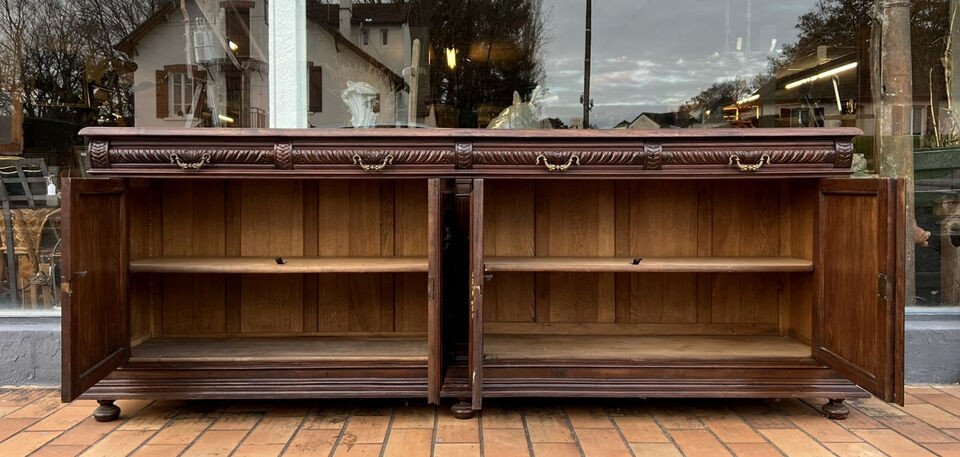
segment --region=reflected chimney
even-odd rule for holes
[[[339,29],[340,33],[352,42],[355,42],[351,33],[351,25],[353,1],[351,0],[340,0],[339,15]]]

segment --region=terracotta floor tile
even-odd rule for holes
[[[345,446],[342,444],[338,446],[333,457],[377,457],[380,455],[382,448],[382,444],[377,443],[375,444],[368,443],[366,444],[356,444],[349,446]]]
[[[628,442],[633,443],[666,443],[670,441],[659,426],[651,417],[641,416],[622,416],[620,417],[615,417],[614,420]]]
[[[861,442],[862,443],[827,443],[826,446],[839,457],[887,457],[885,454],[870,444]]]
[[[179,444],[173,445],[154,445],[148,444],[141,447],[134,452],[130,457],[177,457],[186,447],[186,445]]]
[[[920,394],[916,396],[926,402],[934,405],[954,415],[960,415],[960,398],[940,391],[935,391],[938,393],[932,394]]]
[[[715,434],[717,438],[726,443],[757,443],[764,442],[763,438],[753,430],[750,426],[737,416],[729,415],[718,415],[711,417],[705,417],[701,418],[705,425]]]
[[[303,417],[264,417],[253,429],[244,441],[243,445],[285,444],[297,430],[304,419]]]
[[[668,443],[629,443],[636,457],[683,457],[679,449],[675,445]]]
[[[118,430],[109,434],[95,444],[86,451],[80,455],[83,457],[114,457],[127,455],[135,450],[149,438],[154,432],[149,430],[139,431],[141,430],[127,431]]]
[[[75,457],[87,449],[87,446],[55,446],[47,444],[30,455],[30,457]]]
[[[177,419],[173,420],[164,428],[157,433],[148,443],[152,445],[186,445],[191,443],[208,427],[213,423],[212,419],[195,418],[183,419]]]
[[[313,429],[336,430],[342,429],[345,424],[349,414],[323,414],[325,415],[314,416],[312,415],[307,417],[301,427],[303,429]]]
[[[384,457],[430,457],[433,443],[433,428],[400,428],[392,427],[385,446]]]
[[[854,430],[856,434],[880,450],[892,457],[920,457],[933,456],[933,454],[925,450],[915,443],[894,431],[888,429],[886,430]]]
[[[479,444],[473,443],[438,443],[435,448],[434,457],[480,457],[480,448]]]
[[[353,443],[382,443],[385,437],[390,418],[386,416],[354,416],[350,418],[345,431],[343,439]]]
[[[687,457],[712,457],[729,456],[731,455],[717,439],[708,430],[671,430],[669,432],[675,443]]]
[[[121,408],[120,420],[125,420],[138,414],[144,409],[154,403],[152,400],[127,399],[125,400],[119,400],[115,401],[115,405]],[[92,415],[94,410],[96,409],[96,405],[90,407],[90,414]]]
[[[932,404],[924,404],[922,405],[908,405],[904,407],[905,411],[912,415],[933,426],[939,428],[960,428],[960,418],[949,413]]]
[[[880,422],[903,435],[918,443],[944,443],[957,442],[956,437],[947,434],[912,416],[900,416],[894,417],[877,418]]]
[[[526,414],[525,420],[531,442],[536,443],[573,443],[574,441],[572,432],[566,418],[562,416],[548,415],[534,415]]]
[[[0,443],[0,456],[9,457],[14,457],[25,456],[36,450],[57,436],[58,432],[21,432]]]
[[[267,411],[266,416],[271,417],[305,417],[315,408],[307,402],[301,401],[281,401],[276,404]]]
[[[604,409],[598,406],[589,407],[585,406],[575,406],[564,408],[567,416],[575,430],[579,429],[594,428],[612,428],[615,427]]]
[[[339,430],[329,430],[325,429],[307,430],[301,428],[294,436],[290,442],[284,455],[286,457],[303,457],[328,456],[333,448],[339,435]]]
[[[846,402],[850,405],[854,407],[870,417],[901,416],[907,415],[906,412],[897,406],[883,401],[873,397],[869,398],[861,399]]]
[[[761,429],[760,432],[785,454],[789,457],[828,457],[833,454],[804,432],[796,429]]]
[[[534,454],[535,457],[580,457],[580,451],[576,444],[572,443],[532,443]]]
[[[796,425],[791,422],[787,417],[777,412],[767,412],[769,413],[753,414],[741,414],[742,419],[756,429],[787,429],[796,428]]]
[[[246,435],[248,431],[232,431],[208,430],[201,435],[182,455],[185,457],[202,456],[207,457],[214,457],[227,456],[236,448]]]
[[[575,428],[577,438],[582,449],[586,457],[630,457],[630,449],[617,430],[610,428],[599,428],[595,429],[585,428]]]
[[[4,416],[4,418],[34,418],[38,419],[43,418],[55,411],[65,406],[58,396],[45,395],[13,412]]]
[[[525,431],[522,429],[486,429],[484,426],[483,435],[484,454],[488,456],[507,457],[530,457],[530,452]]]
[[[855,435],[839,425],[836,421],[820,416],[806,415],[808,416],[792,416],[788,418],[801,429],[818,441],[822,443],[833,442],[858,442],[862,440]]]
[[[908,393],[904,395],[904,400],[905,404],[921,404],[926,403],[925,401],[914,395]]]
[[[492,407],[494,408],[485,408],[482,412],[482,421],[484,430],[489,429],[516,428],[523,429],[523,422],[521,412],[517,410]]]
[[[136,415],[131,417],[118,428],[121,430],[158,430],[162,428],[181,412],[179,407],[163,405],[155,403],[145,408]]]
[[[218,418],[210,426],[210,430],[251,430],[261,419],[263,415],[259,413],[225,413]]]
[[[14,407],[18,408],[29,405],[32,402],[36,400],[49,395],[51,391],[46,389],[16,389],[1,396],[0,397],[0,407]]]
[[[728,446],[735,456],[740,457],[782,457],[782,453],[769,443],[763,442],[765,443],[729,443]]]
[[[437,430],[435,439],[437,443],[479,443],[480,438],[479,427],[479,417],[475,417],[467,420],[456,419],[449,412],[438,415]]]
[[[885,426],[874,418],[870,417],[854,408],[850,408],[850,412],[846,420],[837,421],[837,423],[848,430],[857,429],[881,429],[886,428]]]
[[[92,417],[88,417],[81,422],[52,441],[51,444],[56,445],[76,445],[91,446],[103,437],[123,424],[121,420],[110,422],[98,422]]]
[[[395,411],[392,428],[434,428],[437,411],[437,407],[419,406],[417,407],[399,408]],[[488,412],[483,411],[485,418]]]
[[[669,430],[678,429],[703,429],[705,427],[698,417],[691,413],[668,410],[655,410],[653,415],[662,428]]]
[[[27,428],[39,420],[35,418],[2,418],[0,421],[0,442]]]
[[[931,444],[927,445],[927,449],[928,448],[939,456],[942,457],[960,457],[960,443],[947,443],[945,444]]]
[[[277,457],[283,451],[285,444],[241,444],[230,457]]]
[[[93,410],[86,407],[81,407],[69,406],[57,410],[39,421],[28,428],[31,431],[64,431],[78,424],[88,417],[91,417]]]

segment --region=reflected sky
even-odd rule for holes
[[[782,46],[797,41],[797,19],[815,6],[817,0],[593,0],[593,59],[591,92],[595,103],[591,122],[602,128],[608,128],[623,120],[632,120],[643,112],[669,112],[714,83],[739,77],[749,80],[766,69],[769,58],[777,55]],[[579,98],[583,89],[585,5],[584,0],[543,0],[548,17],[543,57],[548,94],[543,103],[543,114],[569,123],[571,118],[583,116]]]

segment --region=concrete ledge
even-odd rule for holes
[[[61,320],[59,314],[30,314],[4,313],[0,316],[0,385],[9,386],[37,386],[58,387],[60,383],[61,351]]]
[[[954,384],[960,382],[960,307],[908,307],[906,311],[905,336],[905,381],[910,384]]]

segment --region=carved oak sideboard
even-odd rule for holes
[[[850,177],[855,129],[686,130],[680,131],[239,130],[87,128],[81,132],[89,141],[90,178],[68,180],[64,186],[63,347],[63,399],[99,399],[96,418],[112,421],[119,413],[115,399],[402,397],[459,400],[453,410],[462,417],[481,409],[484,397],[829,397],[823,411],[837,419],[847,415],[843,400],[874,394],[887,401],[903,402],[903,288],[898,246],[903,238],[903,190],[895,180]]]

